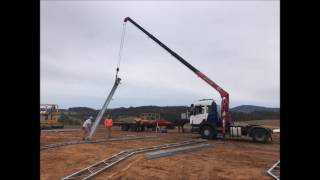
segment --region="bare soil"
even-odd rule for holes
[[[93,178],[98,180],[105,179],[124,180],[139,179],[157,179],[162,180],[169,179],[211,179],[215,180],[232,179],[248,180],[253,179],[272,180],[265,172],[280,158],[280,151],[279,136],[274,134],[275,142],[264,144],[253,143],[250,139],[245,138],[228,140],[223,143],[219,140],[212,140],[208,141],[214,145],[212,147],[186,153],[182,153],[171,156],[148,160],[144,158],[143,154],[133,156],[121,162],[110,169],[100,174]],[[112,137],[136,136],[157,135],[157,138],[122,141],[105,142],[94,144],[83,144],[71,145],[50,149],[40,151],[40,176],[42,180],[60,179],[65,176],[75,172],[124,149],[147,147],[155,145],[199,138],[199,134],[184,133],[178,133],[177,129],[171,130],[167,133],[157,134],[153,132],[128,132],[122,131],[117,127],[113,127]],[[73,131],[71,132],[43,132],[40,139],[42,145],[47,144],[77,140],[81,140],[82,136],[82,131]],[[103,127],[99,127],[95,135],[94,139],[100,139],[104,138],[106,131]],[[278,122],[279,125],[279,120],[266,120],[257,122],[267,125],[272,125],[275,129]],[[73,126],[64,128],[82,128]]]

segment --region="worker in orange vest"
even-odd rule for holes
[[[110,115],[108,115],[106,119],[104,121],[104,125],[107,129],[108,133],[107,131],[106,138],[111,138],[111,128],[113,124],[113,123],[112,119]]]

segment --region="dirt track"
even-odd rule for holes
[[[245,180],[250,179],[273,179],[266,175],[266,170],[272,166],[280,157],[279,149],[280,147],[279,143],[259,144],[254,143],[249,140],[229,140],[222,144],[217,140],[209,140],[215,146],[187,153],[177,154],[173,156],[165,157],[149,160],[144,159],[143,154],[137,155],[125,160],[107,171],[100,174],[92,179],[185,179],[241,179]],[[41,162],[40,163],[41,179],[59,179],[72,173],[122,150],[127,149],[150,146],[183,140],[187,140],[199,137],[199,135],[187,133],[181,134],[177,133],[177,130],[170,130],[169,133],[158,134],[159,137],[150,139],[107,142],[96,144],[82,144],[65,146],[41,151]],[[41,144],[47,144],[81,139],[81,131],[75,132],[42,133],[41,140]],[[152,132],[137,133],[135,132],[124,132],[116,128],[113,132],[113,137],[123,137],[127,135],[143,136],[146,135],[156,135]],[[94,139],[100,139],[104,137],[105,129],[99,128]],[[271,124],[275,127],[276,121],[272,120]],[[269,121],[260,121],[267,125]],[[274,137],[279,141],[278,135]]]

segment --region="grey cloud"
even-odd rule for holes
[[[131,2],[97,1],[93,2],[74,1],[68,2],[54,1],[41,1],[41,102],[49,102],[53,101],[65,107],[76,106],[88,106],[97,108],[101,106],[113,84],[123,22],[123,17],[130,16],[145,28],[230,93],[232,107],[241,103],[274,106],[279,106],[279,2],[275,1],[233,2],[208,1],[200,2],[161,2],[157,1],[147,2],[143,1]],[[158,105],[188,105],[192,100],[213,97],[219,101],[219,94],[192,73],[142,33],[130,24],[127,24],[127,31],[120,71],[120,75],[123,80],[110,106],[130,106],[151,104]]]

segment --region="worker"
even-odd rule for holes
[[[110,115],[108,115],[106,119],[105,117],[104,124],[104,125],[107,129],[107,133],[105,137],[107,138],[111,138],[111,129],[113,125],[113,123],[112,119]]]
[[[134,120],[136,123],[136,127],[135,131],[137,132],[141,131],[141,129],[142,119],[138,116],[137,115],[134,119]]]
[[[88,136],[91,129],[93,117],[91,116],[85,121],[84,122],[82,127],[83,131],[83,140],[86,140]]]

